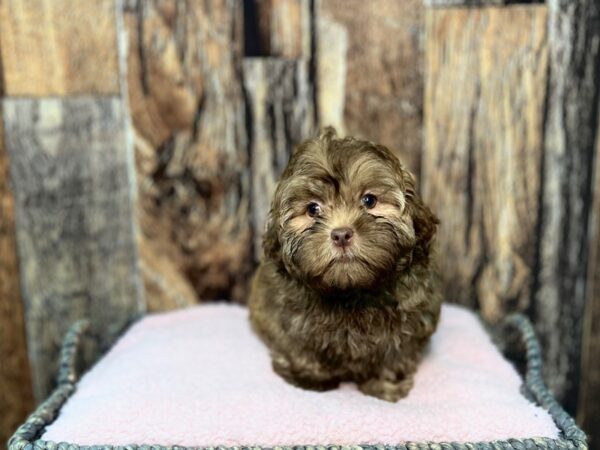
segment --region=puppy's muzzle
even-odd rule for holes
[[[336,228],[331,231],[331,238],[334,244],[335,245],[341,248],[349,247],[352,243],[352,238],[354,234],[353,230],[347,226],[342,228]]]

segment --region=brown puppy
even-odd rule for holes
[[[352,138],[337,139],[333,128],[326,128],[316,139],[306,141],[297,148],[281,178],[273,198],[263,245],[265,257],[255,276],[249,303],[251,321],[255,330],[270,348],[274,370],[290,383],[307,389],[324,390],[336,387],[340,381],[356,381],[362,392],[393,402],[407,395],[412,385],[412,378],[424,348],[437,325],[441,301],[436,286],[430,248],[438,221],[415,192],[415,180],[391,151],[382,146]]]

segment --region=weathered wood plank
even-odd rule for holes
[[[600,345],[600,133],[596,135],[596,146],[593,200],[591,211],[589,237],[590,249],[587,278],[586,295],[581,353],[581,371],[579,395],[577,410],[577,421],[588,434],[590,448],[598,448],[600,444],[600,395]]]
[[[0,362],[0,439],[0,443],[6,442],[18,425],[22,423],[33,407],[33,396],[27,356],[23,310],[20,291],[18,263],[16,251],[14,217],[14,200],[9,181],[9,172],[8,161],[4,146],[3,126],[0,119]]]
[[[424,0],[424,4],[428,7],[439,7],[443,8],[454,7],[470,7],[493,6],[505,5],[524,4],[541,4],[545,2],[545,0]]]
[[[250,188],[242,79],[243,17],[242,2],[232,0],[217,2],[132,1],[125,3],[125,22],[129,37],[128,74],[129,101],[135,130],[138,184],[140,192],[138,210],[142,233],[142,259],[146,284],[154,283],[149,305],[169,304],[173,307],[203,299],[228,298],[243,301],[247,294],[246,286],[252,271],[252,248],[249,206]],[[151,255],[160,255],[165,267],[153,264]],[[160,289],[161,284],[172,289]]]
[[[315,0],[316,31],[317,99],[320,125],[332,124],[348,134],[366,138],[383,144],[394,150],[414,173],[418,175],[421,150],[423,86],[423,18],[424,8],[421,0],[398,1],[394,0]]]
[[[311,54],[311,21],[310,6],[311,0],[248,0],[244,2],[245,28],[246,33],[245,46],[245,55],[250,56],[270,56],[296,59],[309,58]]]
[[[308,76],[308,65],[306,61],[295,61],[271,58],[247,58],[244,62],[244,84],[248,106],[247,122],[249,126],[251,164],[250,169],[252,176],[252,190],[251,205],[254,242],[254,257],[257,262],[262,256],[262,235],[271,200],[278,178],[285,167],[295,145],[301,142],[314,133],[314,115],[312,99],[312,88]]]
[[[119,94],[118,56],[115,26],[115,0],[76,1],[66,0],[40,0],[23,2],[19,0],[3,0],[0,4],[0,34],[5,94],[11,96],[43,96],[85,94]]]
[[[539,231],[540,241],[538,276],[535,280],[532,313],[537,331],[541,336],[549,385],[569,412],[575,412],[577,400],[583,315],[584,311],[589,240],[588,224],[592,198],[592,178],[600,89],[600,2],[593,0],[584,1],[550,0],[548,4],[549,14],[549,82],[545,128],[542,194],[542,213]]]
[[[349,42],[349,31],[346,27],[319,12],[316,24],[317,33],[316,56],[316,82],[317,90],[316,101],[318,122],[322,126],[334,126],[340,135],[346,134],[344,111],[345,111],[347,72],[347,58]],[[322,4],[317,0],[317,6]]]
[[[430,7],[440,7],[444,8],[451,7],[458,7],[481,6],[487,6],[502,5],[509,2],[505,0],[424,0],[425,6]]]
[[[425,107],[425,142],[422,179],[424,196],[442,221],[438,235],[440,264],[447,300],[481,308],[485,318],[493,322],[512,310],[526,310],[530,303],[532,274],[535,270],[539,201],[541,181],[542,146],[547,64],[546,30],[547,10],[541,7],[529,7],[428,10],[426,14],[427,49]]]
[[[88,353],[88,362],[97,349],[108,345],[127,322],[145,309],[138,270],[135,229],[133,217],[133,160],[126,136],[123,106],[119,98],[78,97],[66,99],[3,99],[6,144],[14,189],[18,245],[29,351],[35,396],[39,400],[45,397],[53,384],[56,368],[58,347],[65,331],[74,320],[84,317],[91,318],[97,346]]]

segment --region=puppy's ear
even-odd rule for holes
[[[415,178],[405,167],[401,169],[407,203],[407,207],[412,218],[416,239],[416,244],[414,257],[428,257],[430,245],[436,233],[439,220],[422,200],[420,196],[416,193],[415,184]]]
[[[279,262],[281,259],[281,245],[279,239],[277,227],[278,227],[277,221],[274,217],[273,210],[271,209],[268,214],[266,222],[265,231],[263,235],[263,243],[262,243],[264,254],[266,259],[270,259]]]

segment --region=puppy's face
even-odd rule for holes
[[[276,189],[268,222],[264,244],[266,256],[282,264],[289,273],[318,289],[333,290],[344,290],[352,288],[373,288],[384,278],[409,266],[417,258],[427,258],[430,240],[435,232],[437,220],[414,192],[414,179],[387,148],[370,143],[349,138],[337,139],[332,129],[328,129],[316,139],[304,142],[294,153]]]

